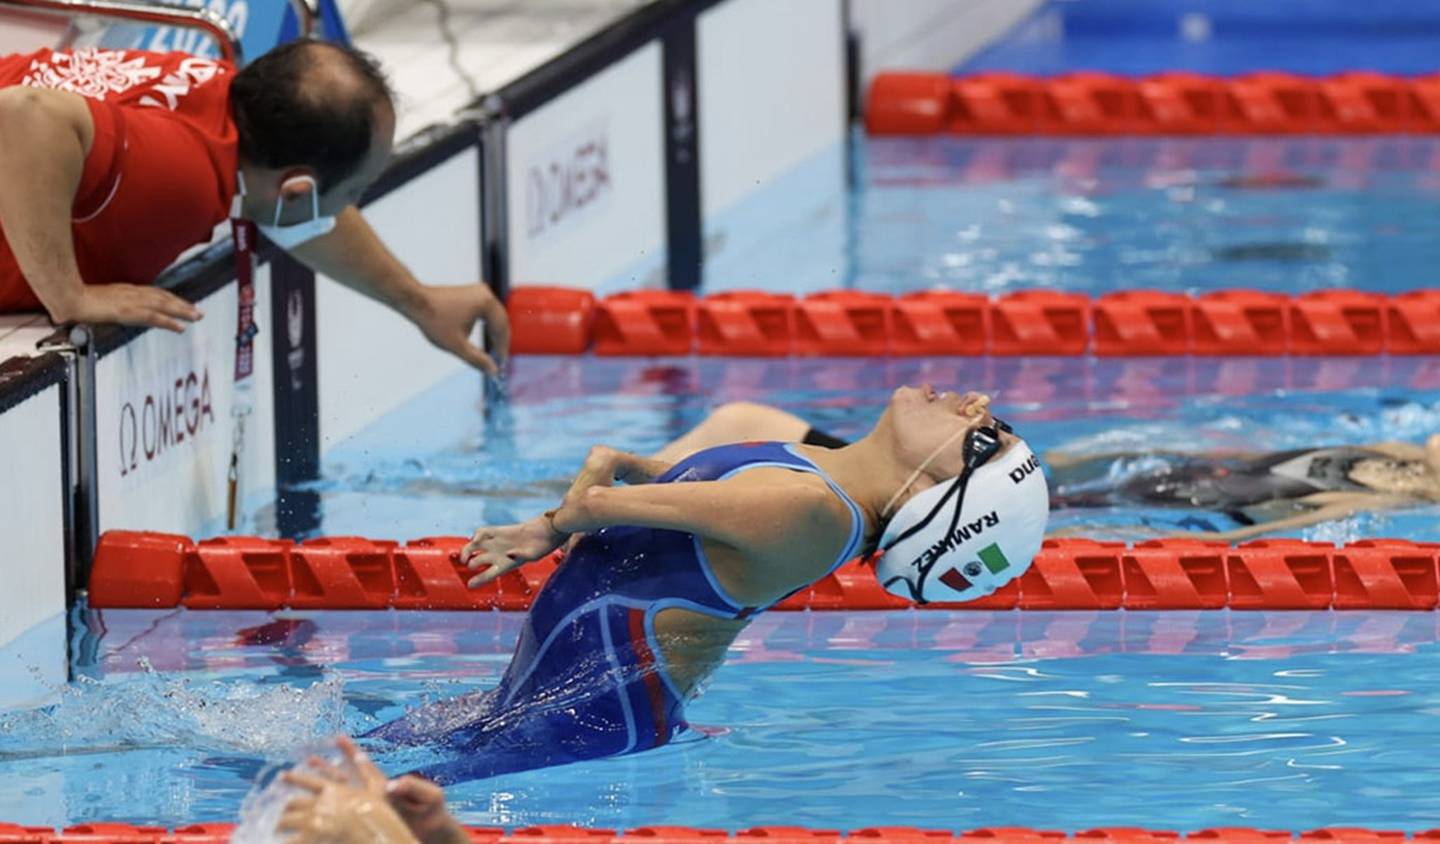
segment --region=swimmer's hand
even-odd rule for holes
[[[183,331],[185,324],[199,320],[203,315],[196,306],[170,291],[147,285],[120,284],[84,285],[72,299],[66,299],[49,308],[53,320],[58,323],[117,324],[131,326],[150,326],[178,333]]]
[[[510,326],[505,306],[485,284],[473,284],[460,286],[423,286],[416,306],[408,310],[407,314],[432,344],[455,355],[467,363],[493,377],[501,378],[510,349]],[[471,339],[476,321],[483,321],[487,353],[479,348]]]
[[[332,765],[319,758],[307,760],[308,770],[291,770],[282,775],[285,781],[307,793],[290,799],[275,830],[286,835],[290,844],[319,844],[323,841],[362,844],[410,844],[418,841],[388,800],[386,776],[346,736],[337,742],[345,758],[343,766]]]
[[[465,830],[447,811],[443,790],[432,782],[413,775],[406,775],[388,783],[388,790],[390,803],[415,836],[424,844],[468,844],[469,838]]]
[[[558,548],[568,539],[569,535],[555,530],[549,517],[543,515],[519,524],[482,528],[476,531],[471,540],[461,551],[461,560],[472,570],[478,570],[483,566],[489,567],[470,579],[467,585],[471,588],[477,588],[526,563],[546,556]]]

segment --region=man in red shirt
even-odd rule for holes
[[[202,315],[192,304],[150,282],[186,248],[209,240],[215,226],[233,215],[254,221],[270,239],[315,270],[385,304],[412,320],[431,342],[493,375],[508,351],[509,329],[503,305],[484,284],[447,287],[423,285],[388,251],[354,205],[387,164],[393,144],[395,115],[391,91],[375,60],[358,51],[331,43],[302,41],[280,46],[239,71],[229,64],[176,53],[83,49],[0,57],[0,313],[43,307],[54,321],[147,325],[178,331]],[[484,320],[489,356],[470,340],[476,320]]]

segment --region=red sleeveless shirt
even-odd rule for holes
[[[80,273],[86,284],[123,283],[148,284],[185,249],[209,240],[215,226],[227,218],[236,187],[237,137],[229,106],[229,92],[235,69],[231,65],[184,54],[105,49],[45,50],[29,54],[0,57],[0,87],[23,85],[69,91],[85,97],[96,130],[73,206],[72,230]],[[0,313],[39,309],[41,305],[22,275],[7,241],[0,231]]]

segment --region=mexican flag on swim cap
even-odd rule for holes
[[[1040,549],[1049,515],[1049,493],[1037,456],[1024,442],[1016,442],[1004,453],[973,471],[962,493],[956,491],[921,529],[885,550],[876,564],[876,577],[890,593],[918,602],[975,600],[991,593],[1025,572]],[[927,517],[955,483],[954,479],[936,485],[907,500],[887,525],[878,547],[884,549]],[[956,504],[964,507],[958,520],[954,519]]]

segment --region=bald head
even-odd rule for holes
[[[256,59],[237,74],[231,87],[231,107],[238,131],[240,157],[245,164],[277,170],[300,167],[313,171],[321,189],[326,190],[355,174],[365,162],[382,130],[394,132],[393,94],[375,58],[358,50],[329,42],[302,40],[285,44]]]

